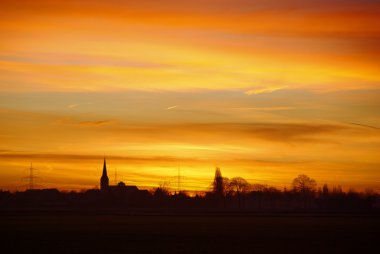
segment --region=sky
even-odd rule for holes
[[[307,174],[320,184],[342,185],[344,189],[380,191],[380,25],[380,0],[286,0],[282,1],[266,0],[142,0],[138,1],[120,0],[14,1],[2,0],[0,13],[0,189],[16,191],[27,188],[30,163],[35,169],[36,187],[66,190],[79,190],[98,187],[103,164],[103,157],[107,157],[108,173],[112,184],[120,181],[146,189],[164,185],[174,190],[209,191],[216,167],[220,167],[223,175],[230,178],[240,176],[252,183],[266,184],[280,188],[290,188],[292,180],[299,174]]]

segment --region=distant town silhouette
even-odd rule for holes
[[[279,212],[298,212],[302,211],[339,212],[345,211],[350,212],[380,212],[380,195],[372,191],[358,192],[351,190],[344,192],[340,186],[329,187],[326,183],[322,188],[317,188],[317,182],[308,176],[300,175],[293,180],[292,188],[280,190],[274,187],[260,184],[251,184],[242,177],[235,177],[230,179],[223,177],[220,168],[216,168],[214,180],[210,183],[211,189],[203,195],[190,195],[185,191],[171,192],[167,187],[162,186],[149,190],[141,190],[137,186],[127,185],[121,181],[115,185],[110,185],[107,170],[106,158],[104,158],[102,174],[100,178],[100,189],[91,189],[79,192],[62,192],[57,189],[37,189],[31,188],[20,192],[0,191],[0,209],[131,209],[183,211],[210,211]]]

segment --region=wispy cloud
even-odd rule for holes
[[[228,109],[235,110],[241,110],[245,111],[245,110],[262,111],[283,111],[295,109],[292,107],[236,107],[234,108],[230,108]]]
[[[171,106],[167,108],[166,109],[166,110],[170,110],[180,107],[177,105],[173,105],[175,106]]]
[[[60,118],[54,120],[49,123],[52,125],[60,125],[85,127],[94,127],[106,125],[110,125],[116,123],[116,121],[114,120],[83,120],[81,121],[80,119],[73,117],[58,117]]]
[[[337,132],[342,131],[348,128],[342,125],[322,124],[301,124],[293,123],[295,124],[277,123],[247,123],[243,124],[225,123],[223,124],[194,124],[182,125],[183,128],[202,133],[203,132],[210,132],[224,136],[224,133],[234,133],[234,135],[240,135],[249,138],[257,138],[269,141],[280,142],[307,142],[311,140],[315,142],[314,137],[320,134],[336,133]],[[176,127],[177,129],[182,127]]]
[[[71,54],[49,53],[33,52],[35,53],[11,54],[0,54],[0,60],[15,63],[40,64],[44,64],[60,66],[86,66],[99,67],[103,66],[116,67],[139,68],[165,68],[169,66],[158,63],[138,61],[133,61],[124,57],[116,57],[100,55],[84,54]]]
[[[359,126],[372,129],[379,130],[380,130],[380,128],[378,127],[365,124],[357,123],[349,123],[356,126]]]
[[[116,126],[112,133],[119,135],[120,139],[127,140],[130,142],[139,142],[139,140],[149,141],[151,143],[158,143],[162,142],[169,143],[194,144],[200,145],[203,144],[217,144],[219,145],[240,142],[249,143],[255,140],[260,140],[273,143],[295,143],[304,144],[308,143],[312,144],[333,142],[334,137],[347,135],[348,130],[355,128],[343,125],[325,124],[289,123],[189,123],[184,123],[182,124],[150,124],[149,126],[137,124],[128,124]]]
[[[282,87],[269,87],[259,88],[255,88],[245,91],[245,94],[248,95],[254,95],[266,93],[271,93],[280,90],[287,88],[284,86]]]
[[[4,150],[0,152],[0,158],[15,159],[38,159],[66,161],[99,161],[103,160],[104,156],[103,155],[69,154],[43,153],[33,153],[13,151],[8,150]],[[179,160],[196,161],[198,160],[194,158],[185,158],[181,157],[181,158],[166,156],[123,156],[109,155],[105,157],[109,160],[112,160],[120,162],[142,162],[151,161],[158,162],[162,161],[167,162],[175,162]]]
[[[78,104],[71,104],[66,106],[68,107],[66,108],[72,109],[76,108],[80,105]]]
[[[100,121],[84,121],[79,123],[80,126],[89,127],[94,127],[98,126],[109,125],[115,122],[111,120],[102,120]]]

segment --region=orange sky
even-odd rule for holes
[[[0,188],[14,190],[25,188],[27,182],[23,180],[31,161],[38,169],[38,186],[77,190],[98,186],[104,154],[108,159],[111,181],[116,167],[120,181],[148,188],[167,182],[174,190],[179,166],[182,174],[182,188],[190,190],[205,190],[210,187],[215,167],[219,166],[226,177],[242,176],[252,183],[265,183],[281,188],[289,186],[293,178],[302,172],[316,179],[319,184],[341,185],[358,189],[372,188],[380,191],[380,60],[380,3],[375,0],[291,0],[283,1],[265,0],[183,0],[101,1],[97,0],[57,1],[6,1],[0,3]]]

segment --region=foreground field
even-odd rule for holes
[[[7,251],[1,253],[370,253],[377,249],[380,232],[380,217],[372,216],[284,215],[198,215],[194,216],[184,215],[150,215],[140,216],[120,214],[24,214],[8,214],[0,215],[1,237],[1,247]]]

